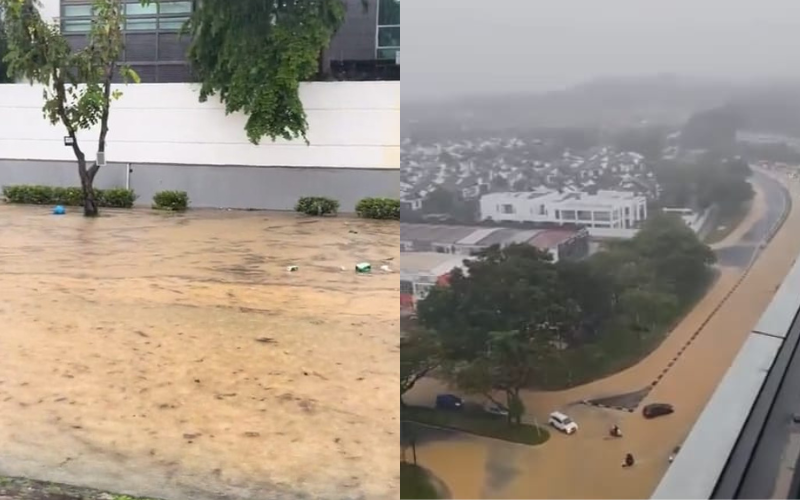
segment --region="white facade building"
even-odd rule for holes
[[[562,224],[577,224],[592,228],[612,228],[629,229],[634,228],[647,218],[647,199],[632,192],[600,190],[595,194],[576,192],[559,192],[547,190],[530,192],[515,192],[493,193],[485,195],[480,199],[481,220],[490,219],[496,221],[535,222]]]

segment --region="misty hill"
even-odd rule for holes
[[[800,84],[748,85],[723,82],[697,81],[661,75],[647,78],[622,78],[597,80],[564,90],[538,94],[513,94],[471,97],[457,100],[426,103],[402,103],[403,136],[408,137],[510,130],[523,131],[546,127],[569,127],[573,126],[607,128],[626,127],[644,122],[678,126],[687,122],[695,113],[724,108],[726,113],[714,113],[719,116],[737,116],[736,127],[800,135]]]

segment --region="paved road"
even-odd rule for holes
[[[569,390],[549,393],[532,392],[525,395],[526,408],[541,421],[553,408],[565,408],[581,426],[579,434],[571,437],[555,435],[543,446],[527,447],[468,436],[455,440],[431,441],[418,447],[419,461],[448,483],[456,498],[604,498],[640,498],[649,496],[668,465],[667,459],[673,447],[685,438],[705,404],[800,250],[800,240],[795,229],[800,223],[800,189],[792,188],[792,208],[788,220],[755,263],[752,272],[742,279],[744,258],[740,255],[728,261],[733,251],[723,249],[732,246],[750,247],[751,256],[774,222],[779,220],[784,201],[780,194],[780,187],[760,175],[757,180],[760,191],[752,212],[738,229],[716,249],[723,253],[719,281],[655,352],[638,365],[602,380]],[[700,328],[700,333],[662,381],[651,391],[643,402],[667,401],[675,404],[678,411],[668,418],[646,421],[638,414],[592,407],[574,403],[581,400],[633,392],[654,378]],[[426,399],[442,388],[426,381],[411,397]],[[627,451],[637,456],[637,467],[623,470],[619,462]],[[608,439],[607,428],[616,422],[626,431],[623,439]]]

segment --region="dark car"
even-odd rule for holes
[[[644,406],[642,413],[644,417],[649,419],[667,415],[674,413],[674,408],[672,405],[664,403],[654,403]]]
[[[451,394],[441,394],[437,396],[435,405],[437,409],[444,410],[462,410],[464,403],[461,397]]]

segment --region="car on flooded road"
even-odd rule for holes
[[[578,429],[578,425],[569,417],[563,413],[555,411],[549,415],[548,424],[560,431],[568,435],[574,434]]]
[[[651,419],[659,417],[668,415],[674,413],[674,408],[671,404],[663,403],[652,403],[645,406],[642,411],[642,415],[647,419]]]

